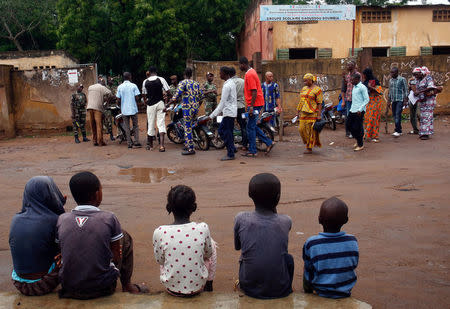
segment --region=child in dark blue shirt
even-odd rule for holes
[[[350,297],[352,289],[356,283],[357,277],[355,271],[358,264],[359,254],[357,241],[354,236],[341,231],[341,227],[348,222],[348,207],[343,201],[335,197],[333,197],[323,202],[321,207],[319,217],[319,222],[323,227],[324,232],[318,235],[310,237],[303,246],[304,273],[303,282],[305,293],[310,293],[314,292],[323,297],[332,298],[337,298]]]

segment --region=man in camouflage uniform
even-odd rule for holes
[[[114,104],[116,100],[114,100],[117,89],[117,85],[114,85],[113,79],[110,77],[108,77],[108,81],[107,85],[102,75],[99,78],[100,83],[108,88],[112,93],[111,97],[104,103],[103,122],[103,127],[106,132],[110,134],[110,140],[113,141],[115,140],[113,133],[113,128],[114,118],[110,109],[109,110],[110,105]]]
[[[170,84],[168,92],[169,98],[168,97],[169,101],[176,93],[178,84],[178,79],[177,75],[173,75],[171,76],[170,77]],[[170,119],[173,120],[174,113],[173,110],[170,114]],[[176,104],[180,103],[181,99],[182,98],[178,98],[175,103]],[[173,105],[172,107],[174,107]]]
[[[208,116],[214,111],[217,106],[217,87],[213,82],[214,78],[214,74],[210,72],[209,71],[206,75],[207,82],[205,82],[203,86],[203,90],[205,106],[205,115]]]
[[[83,137],[83,142],[87,142],[90,140],[86,136],[86,131],[85,127],[86,121],[86,107],[87,101],[86,96],[83,92],[83,86],[81,83],[77,88],[77,93],[72,94],[71,103],[71,109],[74,133],[75,143],[80,143],[78,135],[78,128],[81,132]]]
[[[204,99],[205,107],[205,115],[208,116],[216,109],[217,105],[217,87],[213,82],[214,78],[214,74],[210,72],[207,72],[206,77],[207,81],[204,83],[203,88]],[[216,121],[215,119],[208,123],[208,127],[212,132],[212,124],[217,122]]]

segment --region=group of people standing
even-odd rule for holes
[[[205,111],[210,120],[222,114],[223,118],[219,128],[219,133],[227,148],[227,155],[220,160],[233,160],[237,151],[234,144],[233,130],[236,119],[241,129],[243,155],[249,157],[256,157],[257,153],[256,144],[256,136],[267,145],[266,155],[273,148],[274,142],[257,127],[257,120],[262,109],[273,111],[277,107],[281,111],[279,89],[277,84],[273,82],[273,74],[267,71],[265,83],[261,83],[255,70],[251,68],[246,57],[242,57],[239,62],[239,67],[245,74],[245,80],[237,77],[234,67],[221,67],[219,76],[225,81],[219,104],[217,104],[217,87],[213,82],[214,77],[213,73],[207,73],[207,82],[201,87],[199,83],[192,79],[193,72],[191,68],[186,68],[184,74],[184,80],[178,83],[175,75],[171,77],[171,86],[167,84],[166,80],[158,75],[155,67],[150,67],[142,86],[143,101],[147,106],[147,149],[152,150],[158,132],[160,153],[165,151],[164,141],[166,132],[165,118],[167,106],[180,102],[183,113],[184,135],[185,141],[182,155],[191,155],[195,153],[192,130],[201,103],[205,102]],[[99,78],[98,83],[89,87],[87,100],[81,84],[77,89],[77,93],[73,94],[71,103],[75,142],[79,144],[78,127],[83,135],[83,141],[87,141],[85,126],[87,108],[93,133],[93,146],[105,146],[102,129],[105,108],[104,103],[115,99],[120,107],[123,118],[128,148],[137,148],[142,147],[139,141],[138,108],[141,93],[136,85],[131,82],[131,75],[128,71],[123,76],[124,82],[118,86],[115,94],[107,87],[103,78]],[[115,139],[111,133],[111,140]],[[133,125],[131,129],[130,120]]]
[[[343,75],[341,98],[346,117],[345,128],[347,137],[356,139],[353,149],[358,152],[364,149],[364,140],[378,143],[382,109],[383,91],[380,81],[375,77],[371,68],[367,68],[361,73],[357,72],[355,61],[349,61],[347,65],[347,73]],[[418,134],[421,140],[428,140],[433,133],[433,114],[436,103],[436,95],[442,91],[442,87],[435,85],[429,70],[426,66],[414,68],[412,72],[413,77],[408,81],[400,75],[397,67],[391,67],[387,101],[386,118],[388,109],[392,109],[395,126],[392,136],[399,138],[402,134],[402,115],[403,109],[409,107],[410,113],[410,121],[413,129],[408,134]],[[301,90],[297,116],[300,120],[299,131],[306,147],[305,154],[311,154],[313,147],[321,147],[319,131],[314,129],[315,124],[321,120],[321,108],[323,101],[323,94],[321,88],[315,84],[316,77],[308,72],[303,78],[305,86]],[[416,123],[419,118],[420,126]]]

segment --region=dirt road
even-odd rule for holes
[[[351,147],[354,141],[345,139],[342,126],[336,131],[324,130],[321,138],[324,146],[313,155],[304,155],[296,128],[289,128],[284,142],[278,143],[269,157],[243,158],[228,162],[217,161],[225,152],[213,150],[186,157],[180,155],[180,147],[169,142],[166,153],[141,149],[130,150],[124,145],[112,143],[106,147],[93,147],[91,143],[74,144],[72,137],[66,136],[31,138],[20,138],[0,142],[0,193],[3,214],[0,223],[0,291],[14,291],[10,281],[11,260],[8,243],[9,224],[13,215],[21,209],[23,188],[29,178],[36,175],[48,175],[53,177],[63,193],[70,195],[65,210],[70,210],[75,206],[68,187],[69,178],[78,171],[89,170],[99,175],[104,191],[102,208],[116,213],[123,227],[134,237],[135,253],[135,281],[146,281],[153,291],[161,291],[157,265],[153,256],[151,241],[153,231],[158,225],[170,223],[172,219],[165,210],[166,195],[171,186],[182,183],[192,186],[197,193],[198,209],[192,220],[208,222],[214,238],[220,245],[217,275],[213,285],[216,291],[231,292],[238,273],[238,254],[233,247],[233,218],[239,211],[250,210],[254,207],[247,195],[248,182],[253,175],[260,172],[272,172],[280,178],[282,183],[282,195],[278,211],[290,215],[293,221],[289,249],[296,262],[294,287],[298,292],[301,288],[303,263],[301,257],[301,248],[307,238],[321,231],[317,218],[320,205],[323,200],[336,194],[349,204],[349,222],[343,229],[358,238],[360,249],[360,263],[357,270],[358,281],[352,295],[379,308],[448,308],[450,304],[450,239],[450,207],[450,123],[448,118],[440,118],[435,125],[437,134],[430,141],[419,141],[416,136],[405,135],[397,139],[381,133],[381,144],[368,144],[364,152],[354,153]],[[411,128],[406,123],[405,133]]]

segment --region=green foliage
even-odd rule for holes
[[[17,50],[38,48],[47,49],[55,46],[56,41],[55,6],[56,0],[0,0],[0,50],[4,50],[19,49]]]
[[[59,21],[58,35],[59,39],[57,47],[66,50],[83,62],[97,62],[101,72],[111,71],[119,73],[125,70],[142,72],[150,65],[156,65],[162,73],[181,73],[188,58],[203,60],[235,59],[235,40],[242,26],[244,13],[249,0],[187,0],[183,1],[171,0],[162,1],[148,0],[59,0],[57,8]]]

